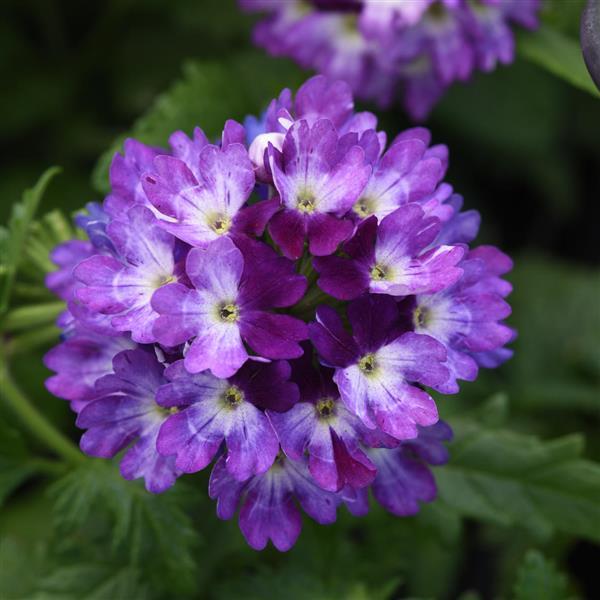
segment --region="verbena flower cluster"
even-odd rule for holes
[[[260,119],[249,117],[244,125],[228,120],[220,140],[212,144],[198,127],[191,138],[179,130],[170,137],[168,149],[151,147],[129,138],[110,168],[111,191],[101,206],[93,203],[76,220],[89,239],[64,242],[51,255],[59,269],[48,277],[47,286],[68,304],[60,320],[65,339],[47,354],[45,364],[56,373],[46,381],[51,393],[70,401],[83,434],[80,448],[91,456],[110,458],[123,451],[119,468],[126,479],[143,478],[149,492],[163,492],[182,474],[198,472],[214,462],[208,490],[220,518],[231,519],[239,508],[239,526],[252,548],[263,549],[270,539],[279,550],[289,550],[300,534],[301,510],[320,523],[332,523],[342,503],[356,516],[368,512],[368,489],[384,508],[398,516],[416,514],[420,502],[433,501],[437,491],[429,466],[446,462],[450,428],[440,420],[428,387],[448,395],[458,391],[458,380],[475,380],[479,367],[494,367],[511,355],[505,346],[515,335],[502,321],[511,311],[504,298],[512,288],[500,277],[512,267],[510,259],[494,247],[468,248],[479,228],[479,214],[461,210],[462,200],[443,179],[449,158],[446,146],[430,144],[430,133],[421,127],[402,132],[389,145],[373,114],[355,112],[349,85],[317,76],[304,83],[295,96],[285,89]]]
[[[452,82],[468,80],[475,70],[492,71],[498,63],[508,64],[514,60],[515,42],[512,27],[516,25],[531,29],[538,27],[539,0],[239,0],[243,10],[269,12],[268,18],[257,25],[254,34],[254,41],[273,55],[291,57],[305,68],[313,69],[330,77],[347,81],[358,97],[377,101],[381,106],[389,105],[399,93],[402,97],[406,109],[415,120],[424,119]]]

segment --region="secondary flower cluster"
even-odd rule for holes
[[[304,84],[294,98],[288,89],[272,102],[262,119],[247,118],[245,126],[228,120],[218,143],[211,143],[198,127],[191,137],[176,131],[165,150],[129,140],[110,168],[111,192],[102,205],[91,204],[76,220],[89,238],[58,245],[51,257],[60,269],[48,276],[47,285],[68,304],[60,320],[64,341],[48,353],[44,363],[56,373],[46,383],[53,394],[70,401],[83,434],[80,448],[89,455],[110,458],[123,451],[120,466],[125,479],[143,478],[149,492],[163,492],[182,474],[200,471],[215,461],[208,488],[221,518],[230,519],[238,509],[241,530],[252,547],[261,550],[270,539],[279,550],[288,550],[300,534],[300,507],[318,523],[332,523],[342,503],[356,516],[368,511],[368,488],[378,502],[395,515],[411,515],[436,496],[435,483],[428,466],[443,464],[448,458],[443,442],[452,436],[425,387],[449,394],[458,391],[458,380],[475,380],[479,366],[495,367],[511,354],[504,346],[515,333],[501,322],[511,311],[504,299],[511,286],[501,278],[512,262],[495,247],[468,248],[480,225],[476,211],[461,212],[462,201],[443,180],[447,165],[447,147],[430,144],[430,134],[421,127],[400,133],[388,146],[373,114],[355,112],[349,86],[317,76]]]
[[[517,25],[531,29],[538,27],[537,14],[542,3],[538,0],[239,0],[244,10],[269,12],[268,18],[257,25],[254,34],[254,41],[274,55],[291,57],[305,68],[313,69],[330,77],[346,80],[356,94],[362,98],[376,101],[383,106],[389,105],[398,93],[402,94],[406,109],[415,120],[423,120],[453,81],[467,81],[475,70],[492,71],[498,63],[507,64],[513,62],[515,42],[511,27]]]

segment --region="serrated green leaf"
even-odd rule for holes
[[[137,121],[127,135],[121,136],[101,157],[94,171],[93,183],[98,192],[108,193],[108,169],[115,152],[119,151],[126,137],[133,137],[147,144],[165,146],[170,134],[177,130],[183,130],[190,133],[195,126],[201,127],[210,139],[220,135],[224,122],[230,118],[241,120],[248,114],[258,114],[266,108],[267,103],[285,87],[296,87],[302,79],[300,70],[289,61],[270,58],[261,53],[247,52],[232,59],[218,62],[189,62],[184,66],[182,78],[158,98],[148,112]]]
[[[58,568],[39,582],[39,590],[31,600],[116,600],[124,599],[145,600],[151,596],[148,587],[140,582],[140,574],[138,570],[126,566],[119,568],[111,564],[81,563]]]
[[[544,25],[534,32],[522,33],[518,36],[518,52],[524,57],[542,67],[576,87],[589,93],[600,99],[600,93],[593,82],[584,63],[578,40],[572,39],[548,26]]]
[[[530,550],[526,555],[522,565],[519,570],[516,583],[514,589],[514,600],[538,600],[543,598],[545,600],[564,600],[569,597],[567,593],[567,582],[566,578],[563,574],[559,573],[555,566],[549,561],[539,552],[535,550]]]
[[[33,188],[26,190],[23,194],[21,202],[14,204],[11,216],[7,228],[2,228],[0,235],[0,315],[6,311],[12,286],[18,267],[23,255],[23,246],[39,203],[50,180],[61,170],[57,167],[52,167],[43,174]]]
[[[145,569],[154,564],[160,571],[160,576],[176,589],[183,590],[193,588],[196,567],[194,549],[198,542],[198,537],[189,518],[180,506],[184,485],[160,495],[149,494],[138,482],[130,482],[123,479],[113,465],[98,461],[90,461],[53,484],[50,492],[53,497],[57,524],[60,530],[70,532],[83,528],[100,514],[108,514],[111,530],[112,552],[123,550],[127,552],[130,565],[138,569],[142,564]],[[159,576],[158,570],[152,576]]]
[[[569,436],[546,442],[532,436],[490,428],[471,420],[455,421],[456,440],[452,445],[450,463],[436,472],[440,499],[463,515],[505,525],[525,527],[540,537],[545,538],[558,531],[600,541],[600,465],[580,458],[582,443],[580,436]]]

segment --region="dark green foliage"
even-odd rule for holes
[[[59,169],[55,167],[46,171],[33,188],[26,190],[23,194],[21,201],[13,204],[12,211],[7,227],[0,227],[0,315],[4,313],[8,306],[10,294],[15,276],[23,257],[24,245],[30,232],[31,224],[46,187],[51,179],[58,173]]]
[[[537,600],[541,598],[545,600],[564,600],[570,596],[567,593],[567,581],[565,576],[557,571],[556,567],[539,552],[531,549],[526,555],[522,565],[519,569],[518,576],[514,589],[514,600]]]

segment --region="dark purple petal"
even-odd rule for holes
[[[285,209],[275,214],[271,220],[268,227],[270,235],[286,257],[293,260],[300,258],[304,249],[304,244],[307,234],[307,221],[296,211]]]
[[[234,227],[235,231],[248,235],[258,236],[262,235],[269,221],[280,208],[280,201],[276,198],[269,200],[264,200],[243,208],[238,212],[234,220]]]
[[[358,262],[335,256],[327,256],[325,257],[318,257],[313,259],[313,265],[315,269],[319,274],[318,285],[324,292],[340,300],[351,300],[358,297],[368,289],[370,281],[369,272],[366,267]]]
[[[343,367],[353,363],[359,357],[359,349],[351,335],[345,330],[341,319],[335,310],[327,306],[321,306],[317,309],[316,322],[309,324],[309,332],[310,338],[322,360],[326,365]]]
[[[255,352],[264,357],[274,359],[283,359],[296,358],[302,355],[303,351],[299,342],[308,338],[308,330],[305,323],[291,316],[278,314],[272,314],[261,311],[249,311],[244,313],[240,328],[242,337]]]
[[[340,244],[350,237],[354,229],[352,222],[344,219],[340,219],[328,214],[319,214],[309,219],[307,233],[310,253],[314,256],[327,256],[335,252]]]
[[[362,351],[367,352],[376,350],[389,341],[396,338],[403,332],[399,330],[399,315],[397,303],[392,297],[379,295],[367,295],[350,303],[348,309],[348,316],[353,332],[354,338]]]

